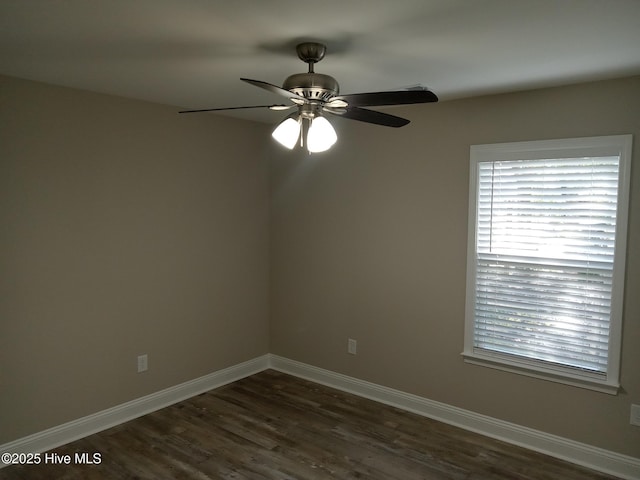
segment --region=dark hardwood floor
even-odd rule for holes
[[[271,370],[263,372],[53,450],[58,455],[71,455],[71,465],[52,465],[12,466],[0,470],[0,479],[286,479],[477,480],[481,479],[554,480],[604,480],[612,477],[397,409]],[[101,463],[91,465],[76,463],[75,453],[99,454]]]

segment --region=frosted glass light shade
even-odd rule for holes
[[[272,133],[272,137],[282,145],[291,150],[296,144],[300,134],[300,126],[297,120],[291,117],[289,117],[280,123]]]
[[[307,147],[308,151],[313,153],[327,151],[337,140],[337,135],[334,129],[328,120],[322,116],[318,116],[313,119],[307,135]]]

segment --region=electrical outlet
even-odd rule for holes
[[[632,404],[631,406],[630,423],[631,425],[640,426],[640,405],[638,405]]]
[[[349,354],[356,355],[357,353],[357,341],[353,339],[348,339],[348,348],[347,350]]]
[[[148,370],[148,358],[147,354],[142,354],[144,355],[139,355],[137,358],[137,372],[140,373]]]

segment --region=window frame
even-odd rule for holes
[[[462,354],[465,362],[611,394],[617,394],[619,388],[625,270],[626,264],[632,135],[605,136],[476,145],[470,147],[469,204],[467,258],[464,348]],[[523,357],[476,349],[474,345],[475,326],[477,244],[477,228],[479,177],[479,164],[483,162],[559,158],[571,158],[619,155],[618,199],[616,218],[615,251],[614,255],[607,371],[605,375],[598,375]]]

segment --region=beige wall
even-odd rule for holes
[[[268,138],[266,126],[205,115],[179,116],[174,108],[0,77],[0,444],[268,353],[268,173],[262,149]],[[143,353],[149,355],[149,371],[136,374],[136,356]]]
[[[295,153],[273,158],[271,173],[271,352],[283,356],[519,424],[640,458],[640,428],[629,424],[630,404],[640,404],[640,153],[640,77],[621,80],[400,108],[389,111],[413,119],[409,126],[396,130],[344,121],[338,122],[340,139],[332,152],[311,157]],[[634,133],[634,145],[622,364],[622,392],[614,396],[463,363],[461,355],[463,343],[469,166],[469,146],[474,144]],[[358,340],[358,355],[352,356],[346,353],[347,337]]]

